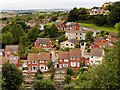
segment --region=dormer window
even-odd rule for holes
[[[9,51],[6,53],[9,54]]]

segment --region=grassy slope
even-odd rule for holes
[[[115,28],[109,27],[97,26],[93,24],[81,23],[77,23],[82,26],[86,26],[94,28],[100,30],[111,32],[118,32]]]

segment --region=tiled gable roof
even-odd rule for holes
[[[72,39],[68,40],[68,41],[75,44],[79,43],[80,42],[76,39]]]
[[[93,40],[95,41],[99,41],[104,38],[99,36]]]
[[[81,57],[81,50],[70,50],[69,57]]]
[[[6,45],[5,50],[16,51],[18,51],[18,45]]]
[[[67,51],[59,51],[59,57],[57,58],[62,59],[69,59],[69,52]]]
[[[41,44],[49,44],[50,40],[50,38],[37,38],[38,43]]]
[[[102,56],[103,54],[103,49],[97,48],[92,48],[90,52],[90,56]]]

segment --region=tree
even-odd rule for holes
[[[57,16],[53,15],[51,18],[52,21],[55,21],[59,18]]]
[[[43,80],[43,76],[39,74],[37,74],[36,79],[39,80]]]
[[[63,50],[68,51],[69,51],[69,47],[67,47]]]
[[[68,68],[67,69],[67,75],[68,75],[72,76],[73,74],[73,70],[71,66]]]
[[[54,90],[55,89],[55,85],[51,80],[47,79],[42,79],[44,80],[35,80],[35,81],[33,85],[34,89],[36,90],[40,90],[49,89]]]
[[[75,7],[76,8],[72,8],[74,9],[70,11],[68,15],[67,21],[70,22],[74,21],[72,22],[74,22],[78,20],[79,20],[79,10]]]
[[[4,63],[2,67],[2,79],[4,83],[3,85],[2,83],[2,87],[8,90],[18,90],[19,89],[21,84],[23,81],[24,76],[23,75],[19,68],[14,65],[15,64],[11,64],[8,62],[6,63]]]
[[[120,66],[119,68],[120,60],[119,62],[120,58],[118,56],[119,51],[118,47],[119,49],[119,45],[117,45],[111,50],[107,50],[107,52],[105,52],[105,56],[103,61],[102,64],[99,65],[95,67],[90,68],[89,70],[84,72],[81,76],[79,80],[79,82],[77,86],[74,88],[79,88],[77,87],[82,88],[107,88],[105,89],[109,88],[107,89],[117,88],[115,89],[120,88],[120,82],[119,84],[120,78]]]
[[[12,45],[14,40],[13,35],[9,32],[5,33],[3,33],[2,36],[2,43],[5,45]]]
[[[47,65],[48,69],[49,69],[53,67],[53,62],[52,61],[48,61]]]
[[[108,14],[107,19],[108,23],[110,26],[114,26],[115,24],[120,22],[120,17],[119,19],[120,15],[120,2],[117,2],[113,4],[111,10],[112,11]]]
[[[107,23],[107,16],[105,15],[98,15],[94,17],[94,24],[98,25],[99,26],[106,25]]]
[[[94,32],[92,31],[88,31],[85,36],[85,40],[88,41],[92,41],[93,39],[92,35],[93,35]]]
[[[65,78],[64,82],[68,84],[69,84],[71,80],[71,76],[69,75],[68,74]]]
[[[80,8],[78,9],[79,11],[79,20],[86,20],[89,14],[89,11],[85,8]]]
[[[111,13],[112,5],[106,5],[104,8],[104,10],[109,10]]]
[[[76,46],[76,48],[80,48],[80,44],[77,43]]]

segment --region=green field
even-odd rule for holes
[[[86,26],[94,28],[100,30],[111,32],[118,32],[115,28],[111,27],[109,27],[97,26],[93,24],[83,23],[77,23],[82,26]]]
[[[54,22],[45,24],[43,25],[48,25],[49,26],[55,23],[56,22]]]

